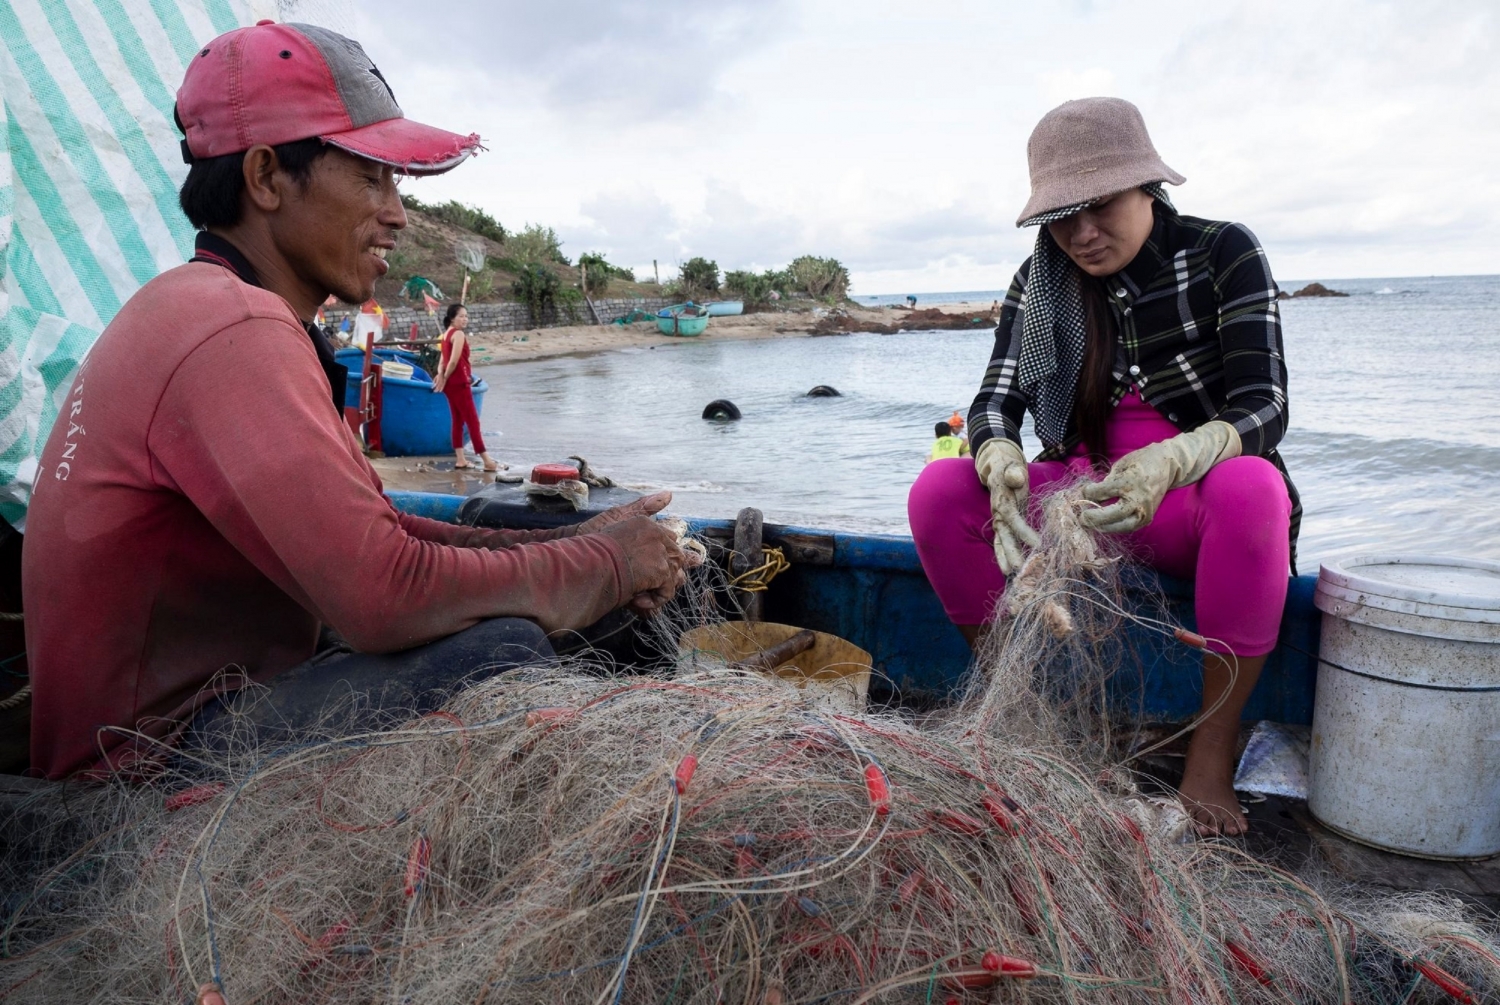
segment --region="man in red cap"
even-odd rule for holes
[[[33,696],[32,768],[49,777],[122,769],[177,742],[221,744],[232,727],[251,725],[264,736],[295,736],[316,724],[332,697],[361,694],[366,711],[421,712],[468,674],[550,655],[546,632],[582,628],[624,605],[646,614],[668,600],[682,579],[685,560],[672,535],[648,517],[670,499],[664,493],[565,530],[535,533],[465,528],[402,514],[391,505],[342,417],[346,373],[312,319],[330,293],[351,304],[368,300],[406,221],[395,176],[446,172],[478,149],[480,140],[406,120],[381,74],[356,43],[324,28],[263,22],[211,40],[192,60],[176,105],[190,171],[179,196],[183,210],[199,231],[195,258],[142,286],[106,329],[81,366],[45,449],[28,518],[22,579]],[[316,652],[323,626],[333,628],[356,651]],[[260,701],[234,690],[248,680],[270,685]]]

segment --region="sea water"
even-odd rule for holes
[[[579,454],[623,484],[642,489],[671,488],[675,511],[684,515],[729,517],[748,504],[761,508],[770,521],[850,531],[907,534],[906,495],[930,448],[934,423],[969,407],[993,347],[993,332],[981,330],[675,344],[490,367],[483,428],[504,431],[493,451],[509,463],[525,465]],[[1423,552],[1500,559],[1500,276],[1324,281],[1350,297],[1283,301],[1291,424],[1281,448],[1306,507],[1299,566],[1313,573],[1322,559],[1341,552]],[[704,405],[718,397],[735,401],[744,415],[737,423],[712,423],[699,418]],[[979,291],[965,295],[919,295],[919,304],[964,298],[982,309],[1002,293]],[[841,398],[807,398],[806,391],[819,383],[835,386]],[[1038,449],[1027,419],[1027,454]]]

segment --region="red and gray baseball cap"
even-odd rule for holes
[[[177,97],[177,116],[185,134],[184,157],[188,162],[242,152],[258,144],[276,145],[314,137],[353,154],[391,166],[408,175],[429,175],[447,171],[481,148],[478,134],[460,135],[406,119],[388,84],[358,43],[319,25],[261,22],[212,39],[192,59]]]

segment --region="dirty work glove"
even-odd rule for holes
[[[1109,533],[1129,533],[1149,524],[1168,490],[1198,482],[1219,462],[1241,455],[1242,447],[1238,432],[1228,422],[1213,420],[1196,429],[1144,447],[1127,454],[1115,463],[1102,481],[1084,486],[1082,493],[1085,499],[1097,503],[1116,498],[1116,503],[1081,513],[1078,521],[1086,527]]]
[[[979,478],[990,492],[995,554],[1001,572],[1008,577],[1021,567],[1023,556],[1021,546],[1036,547],[1040,542],[1038,535],[1025,521],[1026,502],[1029,494],[1029,471],[1020,446],[1001,435],[984,441],[975,457],[975,467]]]

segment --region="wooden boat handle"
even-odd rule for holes
[[[812,648],[816,643],[816,633],[810,630],[802,630],[784,641],[768,648],[761,652],[733,664],[736,668],[759,671],[770,671]]]

